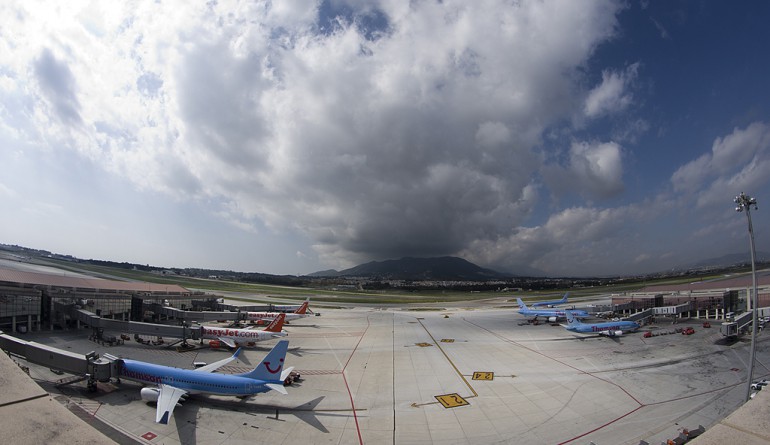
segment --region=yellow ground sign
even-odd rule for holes
[[[441,342],[448,343],[453,343],[454,341],[454,339],[450,339],[444,338],[446,339],[441,339]]]
[[[475,380],[493,380],[494,378],[494,372],[474,372],[473,375],[472,379]]]
[[[469,402],[457,394],[455,392],[454,394],[450,394],[435,396],[436,399],[446,408],[451,408],[461,406],[469,405]]]

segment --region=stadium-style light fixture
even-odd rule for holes
[[[742,192],[733,200],[737,204],[736,211],[741,212],[745,210],[747,216],[750,244],[752,275],[752,294],[751,298],[752,318],[752,334],[750,355],[748,367],[746,389],[745,402],[750,399],[752,379],[753,381],[754,360],[756,348],[756,342],[758,318],[757,307],[757,289],[755,263],[755,250],[753,229],[750,211],[752,207],[756,210],[758,209],[756,200]]]

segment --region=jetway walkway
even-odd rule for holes
[[[136,336],[143,335],[181,339],[182,343],[189,339],[196,340],[201,339],[201,327],[190,327],[185,324],[177,326],[140,322],[117,320],[100,317],[93,313],[83,309],[76,309],[69,315],[80,323],[87,325],[93,329],[95,338],[104,341],[112,343],[118,341],[114,335],[105,335],[105,331],[114,332]]]
[[[177,319],[189,322],[195,321],[200,322],[225,321],[238,321],[247,319],[246,312],[286,312],[290,307],[294,310],[300,306],[274,305],[262,305],[238,306],[221,303],[217,303],[213,306],[217,311],[188,311],[152,302],[153,303],[145,303],[144,307],[155,314],[170,319]]]
[[[743,331],[747,330],[751,325],[753,321],[753,312],[749,311],[740,315],[734,319],[734,323],[735,322],[739,331]]]
[[[156,303],[145,303],[145,309],[152,312],[161,318],[180,320],[187,322],[210,322],[223,320],[228,321],[237,321],[246,317],[245,312],[233,311],[187,311]]]
[[[647,309],[633,314],[623,319],[626,320],[631,321],[640,322],[645,319],[652,317],[654,314],[654,308],[650,308],[652,309]]]
[[[720,328],[720,333],[726,337],[734,337],[742,334],[748,331],[753,321],[753,311],[748,311],[736,317],[731,321],[724,322]],[[761,307],[758,313],[758,318],[763,313]]]
[[[627,320],[639,322],[645,319],[657,316],[678,316],[691,310],[692,306],[689,302],[675,306],[655,307],[643,310],[632,314],[623,319]]]
[[[114,376],[118,377],[119,371],[117,362],[100,357],[93,351],[86,354],[79,354],[55,348],[31,341],[26,341],[0,332],[0,348],[12,355],[21,357],[29,362],[44,366],[54,370],[62,371],[83,378],[74,379],[70,377],[63,383],[71,383],[87,379],[89,390],[96,390],[96,381],[107,382]]]

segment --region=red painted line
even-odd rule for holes
[[[566,444],[576,440],[599,430],[613,423],[618,421],[635,412],[644,407],[645,406],[640,406],[635,409],[619,417],[593,429],[578,436],[573,437],[573,438],[560,443],[558,444],[561,445]]]
[[[482,326],[467,320],[463,319],[464,321],[490,333],[491,334],[505,341],[531,352],[554,361],[583,374],[604,382],[617,388],[628,396],[632,400],[638,404],[639,406],[617,418],[580,435],[559,444],[560,445],[571,442],[599,430],[633,413],[646,406],[623,387],[614,382],[598,376],[593,373],[586,371],[563,361],[547,355],[537,350],[533,349],[513,340],[507,338]]]
[[[348,391],[351,405],[354,419],[356,426],[359,442],[359,444],[363,445],[363,442],[359,424],[357,418],[356,411],[352,395],[344,372],[342,374],[345,385]]]
[[[95,418],[96,414],[103,404],[100,402],[97,408],[92,414],[93,418],[94,416]]]
[[[361,334],[358,341],[355,346],[348,359],[342,369],[343,373],[352,358],[353,354],[355,353],[363,338],[370,326],[370,323],[369,316],[367,316],[367,326],[366,328]]]
[[[348,384],[345,374],[345,370],[352,358],[367,331],[368,331],[370,324],[369,316],[367,316],[367,326],[366,328],[359,338],[359,339],[342,369],[341,373],[346,387],[349,395],[351,406],[359,440],[359,444],[363,445],[363,441],[358,420],[353,398],[352,393]]]

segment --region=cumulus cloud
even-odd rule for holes
[[[603,115],[621,111],[629,107],[633,102],[633,96],[629,90],[631,86],[637,77],[639,67],[639,63],[634,63],[628,67],[622,72],[616,72],[609,70],[602,71],[602,83],[589,92],[585,101],[584,108],[585,115],[590,118],[595,118]]]
[[[137,8],[73,14],[69,25],[33,21],[26,4],[16,5],[9,31],[30,40],[15,38],[20,54],[38,54],[25,62],[33,67],[42,95],[63,127],[82,126],[78,134],[60,133],[67,145],[145,188],[164,191],[178,197],[218,199],[236,226],[254,218],[277,230],[295,229],[313,238],[319,253],[342,263],[365,257],[384,258],[396,255],[438,255],[455,253],[476,241],[506,235],[530,212],[529,194],[541,165],[536,148],[544,128],[568,115],[577,89],[572,71],[585,64],[597,45],[614,35],[616,4],[599,1],[578,4],[549,2],[505,2],[468,6],[463,2],[417,2],[322,3],[316,10],[290,1],[277,4],[196,4],[178,8],[146,1]],[[570,175],[593,196],[617,191],[621,186],[620,148],[612,144],[576,145],[571,149]],[[590,94],[590,113],[597,114],[622,107],[630,100],[622,91],[636,69],[619,74],[607,73],[601,86]]]
[[[568,160],[566,165],[550,164],[543,167],[543,175],[545,181],[557,195],[576,193],[587,199],[605,199],[616,195],[624,189],[622,177],[623,171],[622,149],[619,144],[612,142],[603,143],[573,142],[570,148]]]
[[[547,274],[583,276],[587,274],[596,274],[599,269],[604,274],[615,273],[632,262],[624,253],[622,246],[634,244],[634,240],[628,237],[626,230],[630,224],[650,218],[656,212],[647,212],[647,206],[627,206],[613,209],[605,209],[593,207],[572,207],[552,214],[543,225],[532,227],[520,227],[512,234],[493,241],[485,240],[477,240],[464,252],[466,256],[482,263],[500,264],[510,270],[520,271],[524,274],[535,271]]]
[[[580,271],[607,260],[598,256],[626,241],[628,227],[659,213],[660,202],[605,209],[600,204],[623,193],[627,143],[648,129],[647,122],[635,118],[621,137],[586,138],[562,127],[580,114],[589,124],[629,110],[634,104],[640,62],[621,69],[602,68],[601,82],[586,90],[583,75],[596,48],[616,35],[617,2],[486,2],[469,7],[467,2],[332,1],[309,6],[304,2],[176,4],[149,2],[106,8],[58,8],[49,17],[26,2],[1,7],[7,26],[0,28],[3,79],[3,99],[24,93],[33,106],[5,112],[4,125],[26,119],[48,145],[65,147],[111,172],[130,179],[139,189],[162,192],[181,200],[216,202],[218,216],[241,230],[256,234],[257,221],[275,231],[295,231],[311,239],[317,254],[330,266],[345,267],[366,259],[457,254],[484,264],[557,270]],[[760,183],[767,166],[768,126],[758,122],[715,141],[710,153],[692,161],[672,175],[673,199],[695,194],[700,206],[715,205],[720,188],[748,189]],[[538,209],[542,195],[578,197],[563,209],[550,202],[548,212]],[[557,153],[543,136],[555,128],[567,134],[563,150]],[[642,252],[626,262],[653,262],[662,253]]]
[[[56,59],[49,49],[44,48],[38,59],[34,61],[34,72],[43,95],[47,100],[52,108],[55,115],[66,125],[77,125],[81,122],[80,113],[80,107],[76,93],[76,80],[66,63]]]
[[[770,171],[770,125],[756,121],[745,128],[735,128],[731,134],[716,139],[711,147],[711,151],[684,165],[674,172],[671,178],[671,182],[675,191],[687,195],[693,195],[698,207],[708,207],[724,200],[725,191],[736,194],[742,191],[759,189],[766,183],[767,171]]]

